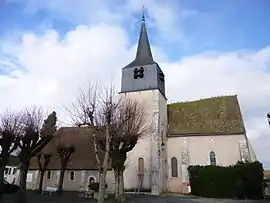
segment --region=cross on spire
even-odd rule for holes
[[[144,5],[142,8],[142,22],[145,22],[145,16],[144,9]]]

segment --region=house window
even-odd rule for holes
[[[210,157],[210,165],[216,165],[216,156],[214,151],[211,151],[209,155]]]
[[[135,68],[133,72],[134,74],[133,75],[134,79],[141,78],[145,77],[144,76],[144,68],[143,67],[139,68],[141,69]]]
[[[7,175],[8,173],[8,168],[5,168],[5,170],[4,174]]]
[[[11,169],[13,168],[8,168],[8,174],[11,174]]]
[[[47,171],[47,179],[50,180],[51,180],[51,171],[49,171],[51,170]]]
[[[138,160],[138,175],[144,175],[144,160],[141,156]]]
[[[14,168],[13,171],[13,175],[17,173],[17,168]]]
[[[172,157],[171,160],[171,173],[172,177],[178,177],[178,169],[177,158],[176,157]]]
[[[70,173],[69,177],[70,181],[74,181],[75,179],[75,172],[74,171],[70,171]]]

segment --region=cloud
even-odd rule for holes
[[[0,112],[8,107],[18,109],[32,105],[41,105],[46,109],[56,109],[60,115],[60,120],[65,120],[63,106],[71,103],[76,97],[79,87],[83,85],[88,81],[98,81],[109,84],[112,80],[119,90],[121,75],[121,68],[132,60],[135,55],[136,44],[130,42],[129,28],[123,22],[133,22],[134,18],[133,14],[141,9],[142,1],[127,0],[122,6],[128,8],[120,15],[115,12],[116,7],[105,6],[99,15],[96,14],[97,10],[80,0],[76,6],[72,4],[65,4],[61,1],[38,1],[42,3],[36,5],[37,1],[29,1],[27,12],[46,8],[53,11],[54,15],[59,15],[66,19],[68,15],[78,24],[83,24],[68,32],[64,35],[60,35],[58,30],[47,30],[44,34],[28,33],[23,33],[20,41],[6,40],[0,42],[0,63],[5,65],[5,75],[0,73],[0,90],[1,94],[0,105]],[[240,102],[248,135],[259,158],[265,162],[270,162],[269,157],[268,135],[270,131],[265,116],[270,109],[269,105],[270,101],[270,46],[256,50],[230,52],[226,53],[218,52],[207,52],[179,58],[175,61],[169,61],[170,57],[163,49],[160,43],[155,43],[152,47],[155,59],[159,63],[165,74],[167,96],[170,102],[175,101],[184,101],[229,94],[237,94]],[[155,19],[148,25],[155,27],[159,33],[173,32],[179,28],[179,21],[175,21],[173,6],[163,6],[160,1],[149,0],[144,2],[149,8],[149,16]],[[84,7],[80,15],[73,13],[72,7],[78,9],[80,5]],[[83,16],[92,11],[96,11],[83,21]],[[102,7],[104,2],[97,0],[97,8]],[[131,12],[125,20],[125,12]],[[110,20],[111,16],[115,17],[112,24]],[[138,26],[136,26],[135,34],[139,32]],[[149,34],[149,38],[153,38],[154,34]],[[60,9],[61,6],[71,10]]]
[[[124,25],[133,31],[135,27],[139,23],[140,19],[137,15],[141,15],[143,6],[146,8],[146,14],[149,27],[153,29],[156,34],[156,40],[164,40],[168,43],[179,41],[185,43],[189,40],[184,30],[183,21],[197,14],[194,10],[189,10],[184,8],[179,1],[149,0],[126,0],[122,1],[114,0],[93,0],[89,1],[85,0],[76,0],[78,1],[67,0],[8,0],[9,3],[16,3],[20,2],[24,4],[24,13],[30,15],[34,15],[41,11],[46,11],[48,15],[58,19],[65,20],[77,25],[80,24],[89,25],[99,23],[101,22],[113,25]]]
[[[74,30],[69,32],[61,39],[55,30],[49,30],[42,36],[38,36],[33,33],[24,34],[21,44],[17,48],[17,62],[28,71],[23,73],[20,69],[11,70],[9,75],[1,76],[0,87],[2,98],[0,102],[1,110],[6,106],[21,108],[32,104],[41,105],[47,108],[61,108],[75,99],[78,88],[89,81],[99,79],[102,83],[109,83],[112,79],[118,88],[120,83],[121,68],[134,58],[136,45],[130,46],[127,34],[122,28],[105,24],[99,24],[94,26],[79,26]],[[166,75],[167,95],[170,101],[184,101],[229,94],[238,94],[249,137],[257,140],[263,140],[268,130],[265,114],[269,111],[270,95],[270,78],[269,69],[270,47],[251,52],[213,53],[203,53],[199,55],[185,57],[176,62],[170,62],[166,59],[166,55],[158,46],[154,46],[155,59],[159,62]],[[254,149],[259,150],[258,146]]]

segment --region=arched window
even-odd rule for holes
[[[51,171],[49,169],[47,172],[47,180],[51,180]]]
[[[70,171],[70,176],[69,177],[70,181],[74,181],[75,179],[75,172],[74,171]]]
[[[174,177],[178,177],[178,169],[177,158],[176,157],[172,157],[171,160],[171,176]]]
[[[138,160],[138,174],[140,175],[144,175],[144,160],[141,156]]]
[[[216,165],[216,156],[214,151],[211,151],[209,155],[210,157],[210,165]]]

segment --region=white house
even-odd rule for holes
[[[5,180],[10,183],[17,184],[18,184],[19,178],[19,171],[20,161],[18,157],[13,155],[11,155],[8,160],[8,162],[5,169],[4,176]]]

